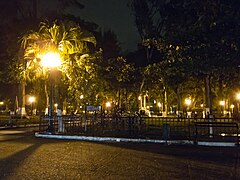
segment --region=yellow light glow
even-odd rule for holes
[[[0,105],[3,105],[5,103],[2,101],[1,100]]]
[[[36,98],[34,96],[30,96],[29,99],[30,104],[31,103],[35,102]]]
[[[236,96],[237,99],[240,100],[240,94],[239,92]]]
[[[234,107],[234,105],[232,103],[230,107],[233,109]]]
[[[41,65],[44,67],[52,68],[59,67],[62,63],[60,55],[57,53],[51,52],[50,52],[46,53],[46,54],[42,56],[41,61]]]
[[[192,102],[191,99],[185,99],[185,103],[187,106],[191,105]]]
[[[162,107],[162,105],[159,101],[158,103],[158,107]]]
[[[107,108],[111,107],[111,103],[110,102],[106,102],[106,106]]]
[[[80,99],[83,99],[85,97],[82,95],[80,95]]]
[[[140,97],[139,95],[138,100],[141,100],[141,96]]]
[[[203,108],[204,105],[202,104],[199,106]]]
[[[223,100],[218,103],[222,106],[226,105],[225,104],[225,100],[224,102]]]
[[[55,102],[54,107],[58,107],[58,104],[56,103]]]

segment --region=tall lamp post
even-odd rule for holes
[[[239,115],[239,105],[240,97],[240,93],[238,93],[236,94],[237,104],[237,115]]]
[[[224,115],[225,107],[225,101],[223,100],[222,99],[219,103],[219,104],[221,108],[221,115],[223,116]]]
[[[187,117],[191,118],[189,117],[191,117],[190,105],[191,107],[192,101],[190,98],[186,98],[185,101],[185,103],[187,107]]]
[[[29,99],[29,101],[31,105],[31,115],[33,115],[33,103],[35,102],[36,98],[34,96],[30,96]]]
[[[54,52],[49,52],[45,54],[44,54],[41,59],[41,65],[49,70],[50,74],[49,73],[50,86],[49,103],[48,113],[49,119],[48,128],[48,132],[52,133],[54,131],[53,122],[53,79],[54,73],[53,73],[55,69],[61,65],[61,58],[59,54]]]

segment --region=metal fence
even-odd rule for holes
[[[140,138],[148,139],[179,140],[193,140],[197,141],[203,139],[222,141],[230,141],[239,142],[239,132],[240,120],[232,118],[218,118],[214,119],[192,118],[164,117],[152,117],[126,116],[122,117],[116,116],[111,116],[84,115],[80,116],[62,116],[58,117],[56,116],[52,118],[53,130],[52,134],[79,135],[91,136],[110,137],[117,137]],[[39,133],[44,133],[48,132],[50,123],[49,117],[40,117]]]

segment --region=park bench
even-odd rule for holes
[[[236,144],[239,145],[239,138],[240,140],[239,133],[239,128],[238,123],[234,122],[214,122],[209,121],[205,122],[195,122],[195,140],[196,144],[201,138],[204,138],[210,140],[231,140],[236,141]]]

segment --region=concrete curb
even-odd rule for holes
[[[188,145],[194,145],[207,146],[218,147],[216,146],[225,147],[237,147],[236,143],[226,142],[199,142],[195,143],[194,141],[184,140],[167,140],[169,141],[162,140],[146,139],[142,139],[124,138],[104,137],[99,137],[81,136],[75,136],[61,135],[43,134],[35,133],[35,137],[42,138],[58,139],[73,140],[92,141],[104,142],[102,141],[110,142],[108,141],[117,142],[128,142],[147,143],[155,143],[171,145],[171,144]]]

